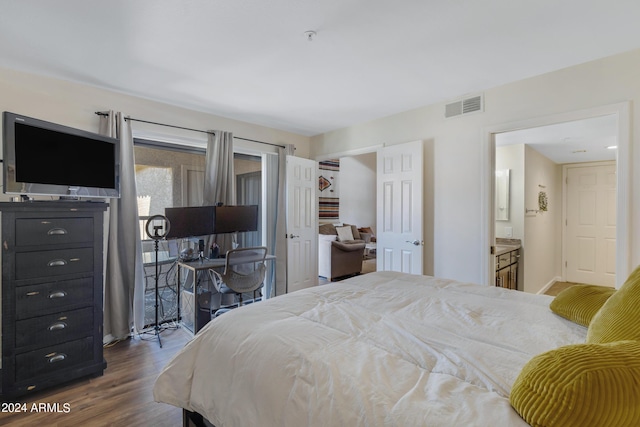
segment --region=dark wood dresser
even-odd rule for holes
[[[103,356],[103,236],[104,212],[108,204],[97,202],[37,201],[32,202],[0,203],[2,255],[2,343],[1,390],[2,400],[35,391],[87,375],[101,375],[106,366]]]

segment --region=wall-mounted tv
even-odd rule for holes
[[[120,196],[120,167],[119,140],[94,133],[4,111],[3,118],[3,191],[7,194],[60,196],[70,198],[116,198]]]

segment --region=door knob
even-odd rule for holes
[[[290,233],[289,238],[292,238],[290,239],[301,237],[298,235],[291,234]]]
[[[418,246],[420,245],[420,241],[419,240],[415,240],[411,241],[408,240],[405,242],[409,243],[414,244],[412,245]]]

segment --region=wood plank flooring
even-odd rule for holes
[[[561,291],[570,287],[574,285],[580,285],[580,283],[568,282],[555,282],[546,292],[545,290],[545,295],[550,295],[555,296]]]
[[[63,427],[79,426],[100,427],[105,426],[178,427],[182,425],[182,410],[170,405],[153,402],[152,387],[158,374],[170,359],[191,339],[191,335],[182,328],[175,330],[167,330],[161,333],[163,347],[160,348],[156,337],[149,335],[137,336],[104,349],[104,356],[107,362],[107,367],[103,376],[83,379],[58,387],[29,395],[17,401],[26,403],[29,412],[34,403],[60,404],[60,411],[64,411],[64,404],[70,404],[67,413],[55,412],[0,413],[0,425],[21,427],[32,426]]]

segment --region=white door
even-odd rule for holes
[[[319,284],[318,283],[318,241],[318,220],[316,191],[317,185],[317,163],[312,160],[287,155],[286,195],[287,199],[287,293]]]
[[[382,148],[378,151],[377,164],[377,271],[397,271],[418,274],[423,274],[423,218],[422,214],[423,204],[423,141],[416,141]]]
[[[566,172],[567,203],[566,232],[567,247],[565,264],[567,281],[571,282],[611,286],[615,286],[616,244],[616,164],[609,162],[601,165],[567,167]]]

